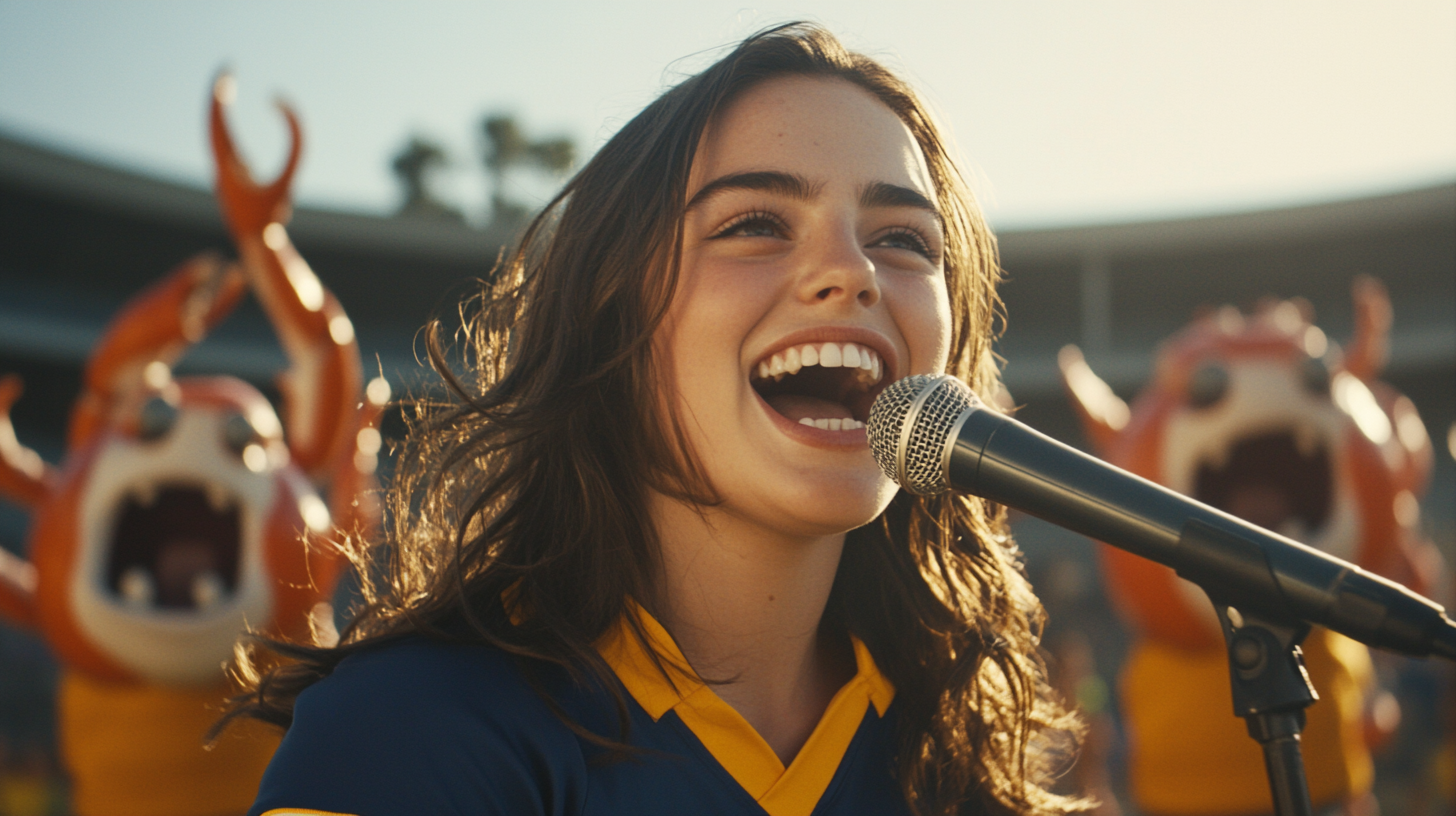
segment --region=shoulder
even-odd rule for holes
[[[520,733],[538,741],[554,735],[571,736],[532,687],[512,657],[490,646],[445,644],[416,638],[355,654],[341,662],[332,675],[300,694],[290,735],[296,731],[300,736],[324,730],[319,736],[327,738],[343,733],[388,740],[397,747],[449,736],[478,742],[489,737],[510,738]]]
[[[506,698],[535,699],[535,694],[516,661],[501,650],[485,645],[444,643],[413,637],[359,652],[344,659],[330,676],[306,690],[299,698],[299,709],[305,712],[362,703],[372,709],[385,709],[384,702],[416,709],[472,708]],[[510,711],[523,714],[513,705]]]
[[[551,813],[572,796],[573,781],[585,774],[580,742],[535,691],[514,658],[490,646],[445,644],[413,638],[351,655],[328,677],[303,692],[297,700],[293,722],[263,780],[254,813],[276,808],[300,808],[343,813],[404,813]]]

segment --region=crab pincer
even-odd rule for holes
[[[335,296],[327,290],[292,243],[284,226],[291,214],[291,186],[301,150],[301,128],[295,114],[287,104],[278,103],[292,136],[289,156],[279,177],[266,185],[254,181],[227,128],[224,110],[232,95],[233,80],[225,73],[215,82],[210,114],[211,140],[216,161],[217,191],[225,220],[241,253],[244,269],[290,360],[290,369],[281,376],[289,450],[294,461],[313,477],[327,481],[329,467],[351,441],[359,426],[359,395],[363,377],[353,326]]]
[[[68,443],[73,450],[83,446],[121,410],[127,409],[126,401],[163,388],[170,379],[172,367],[192,344],[199,342],[216,325],[231,312],[246,290],[247,283],[239,268],[210,253],[203,253],[179,265],[168,275],[131,299],[109,324],[89,356],[84,377],[83,392],[72,413]]]

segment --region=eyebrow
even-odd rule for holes
[[[686,211],[690,211],[718,194],[731,190],[752,190],[772,193],[803,201],[812,200],[820,188],[799,175],[776,171],[756,171],[723,176],[703,186],[687,204]]]
[[[860,205],[867,208],[882,207],[908,207],[922,209],[940,217],[940,210],[932,201],[916,190],[883,182],[876,182],[864,187],[860,197]]]
[[[687,204],[686,211],[690,211],[718,194],[731,190],[748,190],[772,193],[803,201],[813,200],[821,186],[812,183],[800,175],[777,171],[754,171],[723,176],[703,186]],[[866,207],[908,207],[925,210],[940,218],[939,208],[928,198],[916,190],[884,182],[875,182],[866,186],[860,194],[860,205]]]

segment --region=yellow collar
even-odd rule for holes
[[[667,631],[653,617],[634,603],[630,605],[661,664],[661,670],[625,620],[598,643],[598,650],[632,696],[655,721],[673,710],[721,765],[772,816],[808,816],[823,795],[871,704],[882,717],[895,695],[892,684],[880,674],[867,648],[858,638],[852,638],[858,673],[836,693],[811,735],[787,769],[755,729],[696,675]]]

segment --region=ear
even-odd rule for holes
[[[1104,453],[1111,448],[1129,421],[1130,411],[1126,403],[1116,395],[1108,385],[1092,371],[1076,345],[1066,345],[1058,353],[1058,362],[1061,378],[1070,402],[1082,422],[1084,431],[1096,450]]]
[[[1345,367],[1352,374],[1362,380],[1367,381],[1374,379],[1384,367],[1388,354],[1388,337],[1393,318],[1393,314],[1386,288],[1377,278],[1361,275],[1353,281],[1352,288],[1355,316],[1355,332],[1345,356]]]

